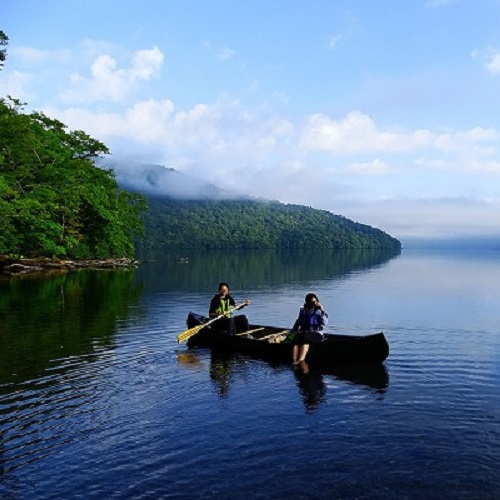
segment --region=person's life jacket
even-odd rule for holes
[[[321,331],[328,322],[328,315],[325,311],[323,314],[318,310],[312,311],[304,308],[300,308],[299,315],[293,329],[294,330],[298,329],[308,331]]]
[[[229,297],[225,296],[227,297],[225,298],[220,297],[219,302],[219,306],[215,311],[217,315],[220,315],[231,309],[230,301]],[[225,317],[230,317],[232,313],[230,313]]]

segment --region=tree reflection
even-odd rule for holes
[[[16,278],[0,282],[0,385],[34,379],[50,365],[51,360],[91,353],[100,347],[108,348],[113,346],[117,323],[129,316],[131,303],[137,302],[142,293],[142,287],[134,283],[134,275],[132,271],[122,270],[118,271],[87,271],[50,275]]]
[[[193,250],[181,259],[178,254],[167,251],[161,254],[144,255],[145,263],[138,268],[137,273],[144,282],[148,291],[161,290],[179,290],[191,293],[201,291],[213,290],[214,284],[218,282],[221,275],[231,283],[236,283],[243,288],[258,288],[263,286],[280,287],[287,284],[305,281],[331,279],[384,265],[400,253],[392,250],[382,249],[367,250],[359,249],[344,250],[326,249],[285,249],[279,250],[212,250]],[[162,278],[168,276],[168,283]]]

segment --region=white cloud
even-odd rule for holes
[[[496,75],[500,73],[500,52],[492,47],[489,47],[485,49],[474,49],[471,53],[471,57],[482,62],[483,66],[487,71],[493,75]]]
[[[34,96],[28,89],[30,83],[34,81],[34,75],[14,70],[7,73],[0,73],[0,87],[2,90],[2,95],[9,95],[14,98],[28,101]]]
[[[403,132],[379,129],[371,117],[359,111],[351,111],[344,119],[334,120],[323,114],[315,114],[308,117],[302,132],[301,145],[307,151],[326,151],[334,155],[345,155],[368,154],[376,152],[382,152],[388,154],[430,149],[450,153],[462,151],[469,152],[474,148],[474,153],[487,155],[495,152],[499,135],[496,129],[477,127],[464,131],[451,131],[444,133],[436,133],[423,129],[407,132]]]
[[[485,63],[485,68],[491,73],[495,75],[500,73],[500,53],[497,52],[492,56],[490,61],[487,63]]]
[[[71,88],[60,93],[59,98],[65,102],[82,102],[105,101],[119,102],[125,98],[137,82],[149,80],[158,75],[164,60],[164,55],[156,46],[149,50],[139,50],[134,53],[130,67],[126,69],[119,68],[116,59],[106,54],[98,56],[93,62],[90,69],[91,77],[85,77],[75,72],[71,77]]]
[[[12,48],[12,56],[19,59],[22,63],[32,65],[45,64],[55,62],[61,62],[65,63],[71,61],[72,57],[72,51],[63,49],[59,50],[43,50],[31,47]]]
[[[500,174],[500,161],[491,160],[487,161],[474,161],[470,163],[470,169],[479,172],[483,172],[495,174]]]
[[[257,113],[249,113],[238,101],[221,99],[211,104],[198,104],[187,110],[175,110],[174,104],[169,100],[160,101],[152,99],[135,104],[122,113],[96,112],[74,107],[63,110],[52,107],[45,109],[46,113],[59,119],[68,125],[70,129],[82,129],[107,143],[111,140],[118,139],[126,140],[130,145],[153,145],[163,149],[171,161],[181,157],[191,157],[191,164],[214,162],[219,170],[225,164],[238,164],[252,165],[269,157],[276,153],[283,143],[288,143],[295,130],[288,120],[266,111],[266,115]]]
[[[417,130],[411,133],[404,133],[378,130],[374,121],[367,115],[359,111],[351,111],[343,120],[334,120],[323,114],[315,114],[308,117],[302,133],[301,144],[305,150],[319,150],[328,151],[334,154],[345,155],[378,151],[391,152],[406,151],[412,149],[427,147],[432,143],[432,134],[425,130]]]
[[[390,164],[378,158],[372,161],[353,163],[347,166],[347,172],[354,174],[361,175],[385,175],[397,171]]]

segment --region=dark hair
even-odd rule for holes
[[[218,290],[222,289],[220,288],[224,286],[228,288],[229,290],[229,286],[228,283],[224,282],[220,282],[222,283],[219,283],[218,288]]]
[[[304,305],[307,306],[309,301],[314,298],[315,299],[319,302],[319,299],[317,295],[313,293],[308,293],[305,297],[305,301]]]

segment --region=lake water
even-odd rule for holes
[[[378,252],[234,252],[186,253],[190,263],[177,262],[178,255],[157,256],[133,271],[84,271],[63,275],[20,277],[0,281],[0,499],[71,499],[75,498],[186,499],[274,499],[297,498],[479,499],[500,498],[500,252],[404,250],[398,257]],[[229,281],[235,300],[249,298],[253,303],[245,310],[251,322],[290,327],[307,292],[315,291],[330,315],[330,331],[363,334],[384,330],[390,345],[390,355],[384,365],[369,367],[334,367],[327,371],[294,369],[290,364],[271,365],[263,360],[177,345],[176,335],[184,330],[187,311],[205,312],[220,280]]]

